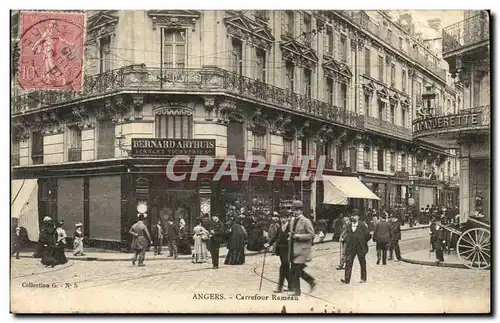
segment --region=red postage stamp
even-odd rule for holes
[[[20,34],[19,83],[24,90],[48,90],[71,91],[81,91],[83,84],[83,65],[85,26],[85,17],[83,13],[52,12],[22,12],[20,18]]]

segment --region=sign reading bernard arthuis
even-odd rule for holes
[[[211,156],[215,156],[215,151],[216,143],[215,139],[176,139],[154,138],[132,138],[132,146],[131,155],[137,157],[160,157],[182,155],[195,156],[200,155]]]

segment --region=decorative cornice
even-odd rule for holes
[[[280,46],[283,55],[283,59],[291,61],[299,66],[302,66],[308,68],[312,68],[316,66],[318,61],[318,57],[315,50],[309,47],[304,45],[294,39],[282,42]]]
[[[153,30],[156,30],[157,27],[166,28],[186,28],[191,27],[194,32],[196,29],[196,22],[200,16],[200,12],[195,10],[148,10],[148,16],[152,19],[153,23]]]
[[[236,11],[227,11],[231,16],[224,18],[224,19],[228,32],[228,34],[240,40],[247,41],[250,45],[259,47],[268,50],[270,49],[275,39],[270,28],[266,24],[251,20],[240,12]]]
[[[362,88],[363,86],[363,93],[366,95],[373,95],[374,91],[377,89],[374,83],[370,81],[369,83],[363,83]]]
[[[330,58],[329,60],[324,63],[323,64],[323,68],[326,76],[340,81],[344,83],[348,83],[352,77],[352,73],[348,65],[342,62],[337,62],[334,58]]]
[[[118,10],[103,10],[88,18],[86,29],[87,27],[87,40],[91,42],[95,41],[103,37],[109,36],[115,33],[116,26],[119,20],[118,15]]]

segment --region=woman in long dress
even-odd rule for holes
[[[200,220],[193,230],[194,236],[193,235],[194,243],[194,248],[192,258],[192,263],[205,263],[207,260],[207,244],[209,233],[202,225],[202,221]]]
[[[191,255],[192,253],[191,248],[186,231],[186,223],[182,216],[181,216],[179,220],[179,233],[177,241],[177,245],[179,254],[184,255]]]
[[[43,220],[43,226],[40,233],[39,239],[39,243],[41,247],[41,263],[46,266],[50,266],[54,267],[57,263],[54,257],[54,250],[56,238],[56,230],[50,217],[46,216]]]
[[[244,249],[245,245],[245,239],[247,234],[244,228],[241,224],[241,221],[238,217],[235,222],[231,228],[229,233],[228,246],[228,253],[225,260],[225,265],[240,265],[245,263],[245,253]]]
[[[75,225],[76,229],[74,234],[73,245],[73,252],[74,256],[82,256],[84,255],[83,250],[83,240],[82,223],[76,223]]]
[[[67,236],[66,232],[62,226],[64,225],[64,221],[60,220],[56,229],[57,238],[55,250],[55,256],[57,264],[64,264],[68,261],[65,255],[66,240]]]

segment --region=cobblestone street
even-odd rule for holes
[[[262,290],[259,294],[260,275],[264,255],[248,256],[243,266],[221,266],[219,270],[212,270],[210,264],[194,264],[186,260],[148,261],[146,267],[138,268],[127,262],[109,262],[71,261],[63,266],[47,269],[35,259],[12,260],[11,282],[12,312],[23,312],[35,309],[42,312],[156,312],[160,313],[179,312],[281,312],[285,306],[287,312],[372,312],[488,312],[490,308],[490,272],[414,265],[401,262],[389,262],[387,266],[377,266],[375,248],[371,247],[367,258],[368,266],[368,284],[358,284],[359,266],[355,261],[351,285],[344,285],[339,282],[344,272],[335,270],[339,260],[338,243],[314,245],[314,258],[307,270],[318,280],[318,287],[310,294],[304,294],[297,300],[272,300],[272,294],[278,274],[279,260],[276,256],[267,255]],[[427,237],[417,237],[425,232],[408,232],[401,244],[403,253],[426,248],[428,241]],[[268,300],[241,300],[241,296],[267,296]],[[29,287],[41,283],[48,287]],[[36,304],[30,304],[29,299],[37,299]],[[302,291],[309,293],[308,287],[304,286]]]

